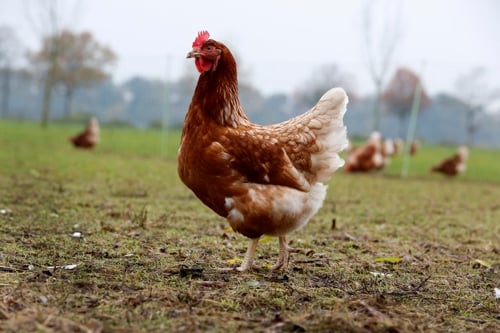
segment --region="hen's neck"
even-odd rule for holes
[[[226,126],[237,127],[249,120],[244,113],[239,100],[238,91],[238,84],[236,68],[236,64],[232,65],[220,60],[216,70],[202,73],[199,78],[193,98],[192,105],[197,105],[201,107],[201,112],[222,126]]]

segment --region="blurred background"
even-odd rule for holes
[[[379,131],[388,137],[405,137],[415,96],[419,97],[416,137],[423,142],[500,147],[500,2],[495,0],[449,0],[301,1],[262,1],[245,2],[214,0],[209,2],[144,0],[0,0],[0,117],[7,119],[27,119],[48,126],[52,122],[85,122],[93,115],[103,124],[117,124],[142,128],[181,128],[198,76],[193,61],[185,58],[198,31],[207,29],[213,38],[226,44],[238,59],[241,100],[251,120],[263,124],[275,123],[304,112],[327,90],[334,86],[344,86],[350,97],[346,121],[351,137],[367,138],[372,131]]]

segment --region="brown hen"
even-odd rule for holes
[[[384,147],[383,140],[379,132],[373,132],[368,139],[362,146],[354,147],[348,151],[347,160],[344,170],[347,172],[367,172],[381,169],[385,166],[386,158],[384,155]]]
[[[233,230],[251,239],[244,259],[238,270],[243,271],[252,266],[254,254],[260,237],[266,235],[278,237],[280,247],[279,258],[273,269],[286,268],[290,249],[287,245],[286,235],[306,224],[322,205],[328,187],[322,183],[328,181],[335,170],[343,165],[344,161],[337,154],[347,146],[346,129],[342,121],[348,99],[343,89],[335,88],[328,91],[310,111],[277,125],[263,126],[251,123],[245,114],[239,100],[236,62],[229,49],[223,44],[209,38],[208,32],[203,31],[198,34],[187,57],[195,59],[196,68],[201,73],[185,119],[178,155],[178,172],[181,179],[201,201],[219,215],[227,219]]]
[[[456,154],[446,159],[445,159],[435,166],[432,167],[431,170],[433,172],[441,173],[448,176],[455,176],[466,171],[466,164],[469,154],[467,146],[460,146],[457,150]]]
[[[72,142],[75,147],[80,148],[89,149],[94,147],[100,140],[100,130],[98,121],[96,117],[91,117],[89,121],[85,130],[77,135],[69,138],[69,141]]]

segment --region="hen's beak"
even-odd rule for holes
[[[199,50],[194,50],[190,51],[187,55],[186,58],[196,58],[200,56],[200,54]]]

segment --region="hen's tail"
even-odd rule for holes
[[[347,131],[343,119],[348,101],[348,97],[342,88],[333,88],[324,94],[315,106],[307,112],[281,123],[271,126],[270,130],[274,133],[284,145],[284,149],[294,165],[310,184],[327,181],[335,170],[344,165],[344,160],[337,154],[348,146]]]
[[[342,88],[333,88],[325,93],[314,107],[307,113],[305,125],[316,135],[316,147],[311,153],[311,173],[316,176],[317,181],[322,182],[327,181],[336,170],[344,165],[344,160],[337,154],[348,146],[347,131],[343,121],[343,117],[346,111],[346,106],[348,102],[348,98],[345,92]]]

